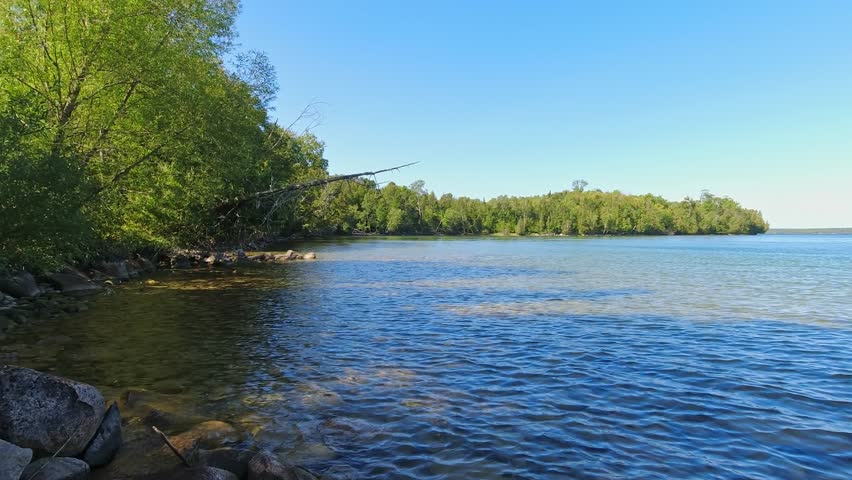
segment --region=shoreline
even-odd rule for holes
[[[66,267],[56,272],[37,274],[23,271],[8,275],[0,275],[0,341],[5,340],[6,335],[18,326],[28,323],[35,319],[57,319],[88,310],[89,300],[96,295],[110,292],[110,288],[133,280],[137,280],[158,271],[195,269],[266,263],[283,264],[295,261],[310,261],[317,258],[313,251],[302,254],[289,249],[285,253],[255,252],[250,255],[241,250],[214,251],[194,250],[180,250],[150,258],[137,254],[128,259],[93,262],[75,267]]]

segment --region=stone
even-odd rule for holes
[[[110,463],[102,467],[93,470],[91,476],[95,480],[128,480],[153,479],[161,480],[168,477],[171,472],[184,469],[178,457],[165,446],[161,438],[148,427],[129,428],[124,432],[124,443]]]
[[[225,447],[211,450],[199,450],[196,456],[196,460],[199,465],[209,466],[228,471],[240,478],[245,478],[248,472],[248,464],[256,453],[252,451]]]
[[[67,457],[48,457],[37,460],[26,467],[21,478],[29,480],[85,480],[89,477],[90,468],[88,464],[80,459]]]
[[[65,269],[64,271],[51,274],[46,278],[63,293],[72,293],[78,295],[83,295],[98,293],[103,287],[93,282],[87,277],[78,271],[71,269]]]
[[[10,317],[4,315],[0,317],[0,332],[5,332],[3,331],[11,330],[17,323]]]
[[[26,467],[29,464],[33,454],[32,450],[27,448],[22,448],[0,439],[0,480],[18,480]]]
[[[126,281],[130,279],[130,271],[129,273],[127,262],[123,261],[115,261],[113,262],[102,262],[97,266],[97,270],[104,274],[107,277],[115,280]]]
[[[257,453],[249,463],[247,480],[318,480],[318,477],[301,467],[283,464],[279,462],[269,454],[265,453]]]
[[[0,291],[4,292],[14,297],[20,298],[23,297],[32,297],[40,294],[41,290],[38,286],[33,275],[27,272],[22,272],[13,276],[0,278]]]
[[[138,257],[136,261],[140,270],[147,273],[154,272],[157,268],[155,264],[149,259],[144,257]]]
[[[108,464],[122,445],[121,417],[117,403],[113,402],[107,411],[95,435],[90,442],[81,458],[92,467],[98,467]]]
[[[213,467],[205,466],[199,467],[177,469],[166,477],[167,480],[239,480],[239,477],[229,471]]]
[[[227,423],[213,420],[200,423],[188,431],[185,432],[171,438],[172,442],[177,449],[183,452],[188,452],[196,448],[218,448],[230,442],[235,442],[240,439],[240,435],[234,427]]]
[[[0,367],[0,437],[19,446],[33,449],[36,453],[54,455],[62,446],[61,455],[76,456],[82,453],[98,429],[105,410],[104,398],[96,388],[90,385],[46,374],[27,368],[5,365]]]
[[[313,252],[309,252],[303,255],[303,259],[308,260],[312,260],[317,258],[315,253]]]

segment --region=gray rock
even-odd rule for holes
[[[22,448],[2,440],[0,440],[0,480],[18,480],[26,467],[32,458],[32,449]]]
[[[126,281],[130,279],[130,275],[126,261],[117,261],[113,262],[102,262],[96,268],[106,276],[112,279],[122,281]]]
[[[249,463],[247,480],[318,480],[318,477],[301,467],[283,464],[279,462],[269,454],[265,453],[257,453]]]
[[[239,480],[237,476],[228,471],[212,467],[194,467],[192,468],[176,470],[166,477],[169,480]]]
[[[122,444],[121,418],[117,403],[114,402],[107,411],[95,435],[87,447],[82,457],[83,460],[92,467],[98,467],[108,464],[112,459]]]
[[[54,454],[64,445],[60,454],[74,456],[81,454],[100,425],[105,409],[104,399],[99,391],[93,386],[46,374],[22,367],[6,365],[0,367],[0,437],[19,446],[33,449],[38,454]]]
[[[4,315],[0,315],[0,332],[3,332],[7,330],[11,330],[16,324],[12,318]]]
[[[123,433],[124,443],[110,463],[102,467],[93,469],[91,476],[93,480],[140,480],[144,479],[159,480],[166,478],[173,472],[185,469],[176,455],[165,446],[161,438],[149,428],[135,428],[131,426],[126,428]]]
[[[0,291],[7,293],[15,297],[30,297],[39,295],[41,291],[37,284],[33,275],[27,272],[22,272],[13,276],[0,278]]]
[[[61,457],[47,457],[36,461],[27,466],[23,473],[22,479],[33,480],[85,480],[89,477],[90,468],[85,462],[77,458]]]
[[[78,295],[92,294],[102,290],[101,286],[93,282],[87,277],[78,271],[71,269],[67,269],[61,272],[51,274],[47,277],[49,281],[63,293],[72,293]]]
[[[200,465],[213,467],[231,472],[240,478],[245,478],[248,472],[248,464],[255,455],[255,452],[226,447],[212,450],[199,450],[196,455],[196,462]]]

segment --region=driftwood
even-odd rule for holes
[[[191,468],[190,464],[187,460],[171,442],[165,434],[155,426],[152,426],[153,431],[158,434],[169,448],[181,461],[186,467]]]
[[[420,162],[413,162],[407,164],[375,171],[333,176],[301,183],[285,185],[259,192],[234,200],[221,203],[214,209],[217,213],[226,214],[242,207],[252,202],[267,198],[290,194],[299,191],[340,181],[353,179],[361,177],[372,176],[382,173],[396,170],[413,165]]]
[[[66,440],[59,448],[50,458],[56,458],[61,451],[66,447],[71,440],[77,433],[82,425],[83,422],[81,421],[70,436]],[[40,472],[47,466],[47,463],[43,463],[38,469],[27,478],[27,480],[32,480],[37,477]]]

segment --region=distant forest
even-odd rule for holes
[[[530,197],[513,197],[501,196],[487,201],[445,194],[439,197],[425,189],[424,182],[419,181],[407,187],[390,183],[379,189],[371,180],[327,185],[313,200],[314,207],[302,229],[310,233],[343,234],[360,233],[399,234],[608,235],[719,234],[755,234],[767,232],[768,225],[759,211],[744,208],[731,198],[715,196],[705,190],[697,200],[689,198],[674,202],[655,195],[629,195],[616,191],[587,190],[586,181],[575,181],[571,190]]]

